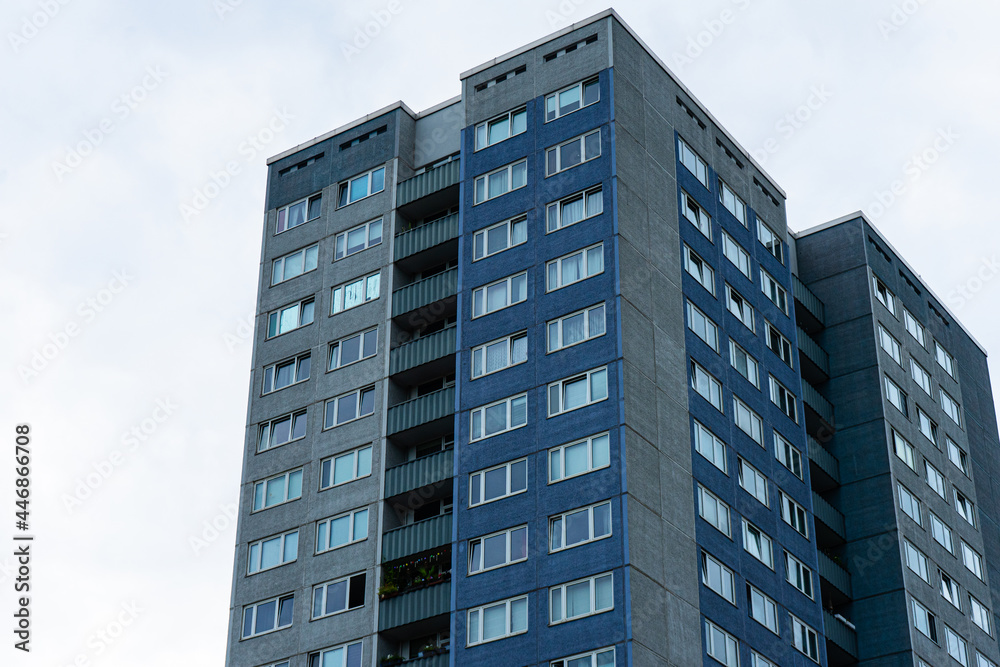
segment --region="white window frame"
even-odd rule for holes
[[[767,330],[767,347],[790,368],[793,368],[793,359],[791,342],[773,324],[765,321]],[[775,350],[775,345],[781,350]]]
[[[923,526],[922,515],[922,504],[918,497],[901,484],[897,483],[899,508],[905,514],[913,520],[919,526]]]
[[[243,606],[241,630],[241,640],[257,637],[291,627],[294,615],[294,593],[283,594],[255,603]],[[268,630],[246,633],[248,619],[246,614],[250,613],[249,621],[252,628],[256,627],[258,619],[258,611],[261,607],[274,602],[274,625]],[[279,625],[281,621],[281,612],[285,603],[290,604],[292,618],[284,625]]]
[[[904,561],[908,569],[914,573],[926,583],[930,583],[929,578],[928,557],[908,540],[904,539],[903,541]]]
[[[692,429],[695,451],[728,476],[727,448],[724,442],[709,429],[696,420],[693,420]]]
[[[739,640],[705,617],[704,623],[706,650],[707,655],[727,667],[739,667]],[[721,645],[716,644],[721,641]]]
[[[523,595],[469,609],[467,613],[467,646],[469,647],[500,640],[527,632],[529,623],[528,595]],[[504,605],[505,621],[504,633],[486,640],[481,633],[485,625],[480,621],[487,610],[499,607]],[[523,606],[524,628],[513,628],[513,605]],[[474,626],[478,630],[476,640],[472,635]],[[476,620],[472,621],[475,615]]]
[[[772,256],[776,258],[781,264],[784,264],[784,257],[782,241],[781,237],[765,222],[758,216],[757,218],[758,240]]]
[[[750,667],[777,667],[776,663],[764,657],[755,651],[751,649],[751,656]]]
[[[337,209],[342,208],[384,191],[385,187],[385,165],[370,170],[339,183],[338,190]],[[366,194],[353,199],[352,185],[360,179],[366,179]],[[380,171],[382,184],[379,189],[375,190],[375,175]]]
[[[727,537],[731,539],[731,510],[730,506],[700,484],[698,486],[699,516],[709,524]]]
[[[591,505],[572,509],[549,517],[548,522],[548,553],[554,553],[574,548],[612,537],[613,533],[613,518],[611,501],[608,500]],[[587,512],[588,532],[588,538],[570,545],[566,545],[566,532],[567,516]],[[596,516],[598,510],[602,513],[606,512],[608,521],[608,534],[597,535]],[[557,531],[559,546],[555,546]]]
[[[254,482],[251,514],[262,511],[300,499],[302,491],[303,468],[300,467],[275,475]],[[277,480],[282,480],[284,499],[271,504],[267,504],[267,492],[269,485]],[[291,495],[293,485],[298,487],[297,495]],[[261,498],[261,502],[258,506],[258,494]]]
[[[698,203],[696,199],[682,189],[681,192],[681,210],[684,217],[709,240],[712,240],[712,222],[711,217],[703,207]]]
[[[719,200],[723,207],[732,214],[741,225],[748,228],[747,217],[746,204],[726,182],[719,178]]]
[[[949,575],[939,568],[940,592],[941,596],[957,609],[962,612],[961,599],[961,590],[957,582]]]
[[[487,376],[526,362],[528,357],[527,348],[528,333],[524,330],[501,338],[496,339],[475,347],[471,351],[471,380]],[[506,353],[506,364],[492,370],[487,370],[488,354],[488,349],[498,345],[505,345]],[[515,352],[518,348],[519,341],[523,341],[524,355],[519,360],[515,360]]]
[[[690,372],[691,374],[690,385],[693,390],[712,405],[719,411],[724,413],[723,395],[722,384],[703,367],[692,358],[690,364]]]
[[[775,458],[788,470],[799,479],[804,481],[804,468],[803,464],[804,458],[802,451],[776,431],[773,431],[774,436]]]
[[[726,301],[727,309],[732,315],[752,332],[755,332],[754,325],[754,310],[749,301],[727,283],[726,286]]]
[[[311,296],[302,300],[277,309],[268,313],[268,325],[266,339],[271,339],[312,324],[315,316],[315,298]],[[294,311],[296,323],[286,329],[282,329],[285,314]]]
[[[606,335],[606,305],[602,303],[584,309],[573,312],[547,322],[546,326],[547,338],[547,355],[588,341]],[[563,337],[565,322],[574,317],[583,315],[584,331],[584,338],[568,344],[564,344]],[[600,331],[596,332],[596,328],[592,326],[592,317],[595,322],[600,322]]]
[[[707,165],[693,149],[678,134],[678,158],[681,164],[700,182],[707,188],[709,188],[708,171]]]
[[[702,258],[687,245],[685,243],[683,259],[685,271],[699,284],[714,296],[715,294],[715,278],[714,269]]]
[[[754,411],[743,401],[734,394],[733,398],[734,404],[734,422],[738,428],[756,442],[763,447],[763,423],[761,417]]]
[[[992,615],[989,609],[976,598],[970,594],[970,616],[974,624],[991,637],[993,637],[992,624],[990,619]]]
[[[599,128],[580,135],[545,150],[545,158],[546,178],[601,157],[602,152],[601,139],[601,130]],[[579,161],[567,166],[562,166],[563,149],[570,149],[572,144],[578,144]],[[588,158],[587,143],[596,136],[597,146],[597,153]],[[550,171],[551,162],[554,154],[555,169]]]
[[[719,336],[718,325],[701,310],[689,300],[686,301],[687,325],[692,332],[715,352],[719,353]]]
[[[351,335],[330,343],[328,347],[328,359],[327,372],[335,370],[377,356],[378,350],[378,326]],[[355,338],[359,339],[358,345],[359,355],[358,359],[344,363],[342,351],[345,344]],[[374,334],[375,339],[374,350],[369,354],[365,354],[366,346],[366,342],[370,334]]]
[[[798,425],[798,410],[797,412],[798,400],[794,394],[772,376],[769,376],[770,398],[771,402],[782,411],[782,413]]]
[[[467,550],[468,554],[468,575],[471,576],[511,565],[517,563],[526,561],[528,557],[528,524],[521,525],[492,533],[468,540]],[[486,567],[486,552],[487,540],[504,537],[504,560],[499,564]],[[520,539],[523,533],[524,552],[522,557],[513,558],[515,539]],[[475,554],[477,544],[479,553]]]
[[[381,286],[381,271],[357,278],[331,288],[331,315],[335,315],[365,304],[380,298]],[[362,296],[360,301],[346,306],[348,289],[360,288]]]
[[[528,173],[527,160],[523,158],[478,176],[474,180],[474,205],[478,205],[526,187],[528,180]],[[490,185],[493,181],[493,177],[504,173],[503,190],[494,194],[490,190]],[[521,183],[515,186],[515,179],[517,175],[521,175]]]
[[[762,293],[784,314],[788,316],[788,294],[784,287],[772,276],[766,270],[760,269]]]
[[[275,235],[279,234],[321,217],[322,207],[322,193],[320,192],[298,200],[278,209],[276,215]],[[293,225],[289,225],[291,209],[298,205],[303,205],[304,214],[301,221]],[[314,203],[316,204],[315,215],[310,216]],[[284,221],[284,227],[281,226]]]
[[[916,471],[916,459],[914,447],[894,429],[890,429],[893,448],[895,455],[908,466],[911,470]]]
[[[946,436],[946,441],[949,461],[966,476],[969,477],[968,458],[968,454],[949,437]]]
[[[939,388],[941,402],[942,408],[947,416],[960,428],[962,427],[961,416],[961,406],[946,392],[941,388]]]
[[[967,642],[957,633],[945,624],[945,641],[947,651],[950,657],[964,667],[968,667],[968,653]]]
[[[997,667],[996,663],[991,660],[987,658],[981,653],[977,649],[976,654],[976,667]]]
[[[520,214],[504,221],[476,231],[473,236],[473,262],[482,260],[523,244],[527,242],[527,214]],[[489,251],[490,232],[505,227],[506,246],[497,250]],[[480,246],[482,247],[482,254],[479,254]]]
[[[932,396],[931,385],[931,375],[911,356],[910,361],[911,373],[915,383],[919,385],[929,397]]]
[[[545,123],[551,122],[599,102],[600,98],[600,88],[599,77],[593,76],[549,94],[545,96],[544,105]],[[579,88],[579,106],[563,113],[559,99],[563,94]],[[586,103],[586,94],[589,90],[597,90],[597,98]]]
[[[944,548],[950,553],[954,554],[954,542],[953,533],[949,525],[942,520],[932,511],[929,512],[930,517],[929,521],[931,534],[934,541]]]
[[[916,318],[904,307],[902,309],[904,325],[908,333],[919,343],[921,347],[925,347],[924,328]]]
[[[947,489],[944,475],[932,464],[925,460],[925,474],[927,483],[941,498],[947,502]]]
[[[938,425],[919,406],[916,406],[918,428],[922,435],[937,447],[938,433]]]
[[[748,280],[752,280],[751,275],[751,264],[749,255],[740,244],[733,239],[730,235],[723,230],[722,237],[723,254]]]
[[[784,492],[779,490],[779,497],[780,513],[783,521],[791,527],[803,537],[808,540],[809,538],[809,532],[807,514],[805,508],[794,500]]]
[[[272,260],[272,268],[270,285],[274,286],[288,281],[317,269],[318,267],[319,244],[317,243],[287,254]],[[285,270],[290,260],[297,255],[302,255],[302,270],[292,275],[286,275]],[[282,276],[280,279],[276,279],[280,272]]]
[[[527,111],[525,105],[496,116],[487,121],[477,124],[474,137],[474,152],[479,151],[526,132],[527,126]],[[506,136],[491,141],[490,134],[491,127],[505,121],[507,125]],[[519,125],[522,129],[515,131]]]
[[[774,558],[773,541],[771,537],[758,527],[744,518],[742,523],[743,546],[745,551],[772,570],[774,569]],[[756,531],[756,537],[752,534]]]
[[[471,508],[501,500],[527,491],[527,458],[519,458],[494,466],[470,473],[469,478],[469,507]],[[486,500],[486,474],[504,469],[505,483],[505,494]],[[524,470],[524,488],[514,490],[514,466]],[[475,494],[477,486],[479,493]]]
[[[317,521],[315,535],[315,555],[331,551],[364,541],[368,538],[370,516],[368,507],[362,507]],[[333,526],[335,521],[346,520],[349,528],[347,541],[330,546],[333,538]],[[359,532],[363,529],[363,535]]]
[[[701,582],[709,589],[736,607],[735,588],[735,576],[732,570],[706,551],[701,550]]]
[[[552,484],[571,479],[599,470],[610,467],[610,432],[605,432],[580,439],[549,449],[547,458],[548,464],[548,483]],[[581,471],[569,475],[565,474],[566,462],[566,451],[572,448],[583,448],[586,452],[586,467]]]
[[[523,427],[527,424],[528,411],[527,406],[527,393],[520,393],[470,410],[470,442],[477,442]],[[487,411],[501,405],[505,405],[505,426],[500,430],[489,433],[485,433]],[[515,424],[515,409],[520,410],[515,404],[523,405],[524,421]]]
[[[308,424],[307,417],[307,410],[304,409],[285,414],[260,424],[258,431],[258,439],[257,454],[266,451],[306,438]],[[286,420],[289,422],[288,439],[281,442],[274,442],[275,432],[275,427]],[[296,436],[296,427],[300,422],[303,427],[301,435]]]
[[[547,388],[547,417],[550,418],[592,405],[607,400],[609,396],[609,368],[605,366],[577,374],[549,384]],[[565,393],[567,386],[581,381],[585,382],[586,390],[586,397],[583,403],[569,408],[565,407],[566,399]],[[603,394],[598,390],[603,377]]]
[[[384,229],[383,218],[380,217],[336,234],[335,243],[334,261],[338,261],[354,255],[381,244],[383,239],[383,233]],[[365,240],[363,246],[358,250],[348,252],[347,241],[351,233],[363,230]],[[373,238],[373,230],[377,228],[377,238]]]
[[[559,289],[572,285],[601,274],[604,272],[604,244],[601,242],[567,254],[547,262],[545,271],[546,279],[546,293],[550,293]],[[563,275],[563,266],[567,261],[577,258],[579,255],[581,270],[578,278],[567,281]]]
[[[801,653],[819,664],[818,633],[813,628],[799,619],[794,614],[789,614],[791,620],[792,638],[792,646]]]
[[[320,459],[320,479],[319,490],[321,491],[343,485],[370,476],[372,471],[372,462],[373,446],[369,444],[352,450]],[[347,464],[347,459],[351,459],[349,465],[352,472],[350,478],[339,482],[335,481],[338,462],[343,461]]]
[[[972,572],[980,581],[985,581],[984,574],[983,560],[981,555],[963,540],[961,541],[962,559],[963,563],[968,571]]]
[[[753,466],[743,458],[738,458],[738,482],[741,488],[765,507],[769,507],[769,487],[767,478]]]
[[[363,608],[367,603],[367,572],[361,572],[314,585],[312,589],[312,604],[310,612],[310,620],[316,620]],[[334,586],[342,583],[347,583],[344,592],[344,608],[333,611],[327,612],[325,610]],[[360,605],[350,606],[351,593],[355,586],[359,585],[359,581],[365,598]],[[318,602],[323,613],[316,614]],[[316,600],[318,595],[321,600]]]
[[[913,615],[913,625],[919,632],[937,644],[938,638],[936,616],[914,598],[911,598],[911,608]]]
[[[477,288],[472,291],[472,319],[485,316],[527,301],[527,271],[520,272]],[[491,310],[489,307],[488,290],[501,284],[505,285],[505,304]],[[477,309],[477,299],[481,307]]]
[[[880,347],[898,364],[902,366],[901,348],[897,339],[889,333],[887,329],[879,322],[878,329]]]
[[[366,386],[326,400],[324,407],[324,431],[342,426],[374,414],[376,401],[375,386]],[[355,414],[352,418],[340,421],[339,407],[342,400],[347,399],[352,396],[356,396],[355,406]],[[365,400],[370,394],[371,398],[370,412],[362,412],[365,408]],[[332,421],[330,413],[333,405],[333,416]]]
[[[798,591],[806,596],[810,599],[814,599],[814,582],[812,570],[786,550],[784,551],[785,559],[785,575],[786,581]]]
[[[354,667],[365,664],[363,661],[363,642],[357,641],[309,653],[307,660],[308,667],[316,667],[326,664],[325,659],[327,655],[334,654],[339,651],[342,657],[342,661],[332,667]],[[351,649],[356,648],[358,652],[359,662],[349,665],[346,662],[351,655]],[[276,667],[288,667],[288,661],[273,666]]]
[[[299,530],[295,529],[286,532],[249,543],[247,549],[247,576],[273,569],[297,561]],[[263,562],[265,544],[278,542],[279,561],[275,564],[264,567]]]
[[[759,364],[755,358],[751,355],[731,337],[729,343],[731,366],[745,379],[756,388],[760,389],[759,370]],[[746,370],[745,374],[738,362],[739,360]]]
[[[909,417],[907,402],[907,395],[887,374],[884,378],[885,395],[888,402],[907,418]]]
[[[599,649],[551,661],[548,667],[566,667],[572,662],[576,665],[582,665],[582,667],[602,667],[607,664],[616,665],[616,656],[614,647],[607,648]],[[586,658],[590,660],[585,664],[578,662]],[[606,662],[606,657],[610,657],[610,663]]]
[[[750,618],[769,630],[776,635],[780,635],[778,624],[778,608],[773,599],[766,595],[756,587],[751,584],[746,583],[748,613]]]
[[[884,282],[878,277],[873,275],[873,287],[876,300],[880,303],[896,318],[896,303],[894,294],[889,290]]]
[[[264,367],[262,371],[262,381],[261,396],[268,395],[310,380],[311,370],[311,351],[296,356]],[[280,387],[276,386],[278,371],[290,365],[292,369],[292,376],[291,381]],[[303,365],[305,366],[303,374]]]
[[[955,378],[954,369],[954,357],[941,345],[939,341],[935,340],[935,358],[939,366],[946,371],[947,374],[954,379]]]
[[[956,487],[954,490],[954,500],[956,512],[973,528],[977,527],[975,504],[970,500]]]
[[[556,625],[608,612],[614,610],[614,584],[613,571],[600,574],[557,585],[549,588],[549,626]],[[567,591],[569,587],[582,585],[589,584],[589,611],[575,615],[571,617],[567,615]],[[598,586],[610,585],[610,606],[597,607],[599,601]]]
[[[577,192],[546,205],[546,234],[555,232],[597,216],[603,214],[603,190],[601,184]],[[583,214],[581,218],[568,222],[564,222],[564,208],[579,199],[582,200]],[[594,205],[592,209],[591,205],[592,201]]]

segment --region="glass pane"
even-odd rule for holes
[[[599,537],[611,534],[611,511],[610,504],[603,504],[594,508],[594,536]]]
[[[551,95],[546,98],[546,121],[550,121],[556,117],[556,95]]]
[[[562,169],[567,169],[580,163],[581,161],[581,150],[580,141],[578,140],[564,145],[559,148],[560,152],[560,161]]]
[[[481,561],[482,557],[482,540],[471,541],[469,546],[470,556],[470,572],[477,572],[482,569],[482,565]]]
[[[613,608],[613,585],[612,576],[604,576],[596,580],[595,584],[596,588],[596,596],[595,611]]]
[[[483,611],[483,639],[486,640],[495,638],[504,635],[506,631],[506,605],[500,605],[488,608]]]
[[[566,545],[570,546],[590,539],[590,514],[589,510],[582,510],[565,515],[565,525]]]
[[[583,442],[565,448],[565,476],[568,477],[586,472],[588,468],[589,451],[588,453],[589,446],[587,442]]]
[[[278,333],[283,333],[295,328],[298,325],[299,309],[298,303],[281,311]]]
[[[284,265],[284,277],[287,278],[293,277],[299,275],[303,272],[304,262],[304,252],[298,252],[285,258]]]
[[[485,353],[483,348],[473,349],[472,356],[472,373],[473,377],[477,377],[481,375],[485,372],[484,365],[484,355]]]
[[[603,247],[595,247],[597,248],[592,248],[587,251],[587,275],[590,276],[597,275],[603,271]]]
[[[503,430],[507,428],[507,406],[505,402],[485,409],[485,430],[484,435],[488,436]]]
[[[259,559],[260,553],[260,544],[254,544],[249,547],[248,562],[248,569],[250,573],[258,571],[261,567]]]
[[[298,533],[294,532],[285,536],[284,545],[283,561],[286,562],[296,560],[298,548]]]
[[[357,394],[353,394],[340,398],[337,402],[337,424],[342,424],[357,417]]]
[[[563,620],[562,589],[560,588],[553,588],[550,593],[550,622],[557,622]]]
[[[292,438],[300,438],[305,436],[306,432],[306,426],[307,422],[305,414],[301,414],[294,417],[294,426],[292,434]]]
[[[327,532],[328,534],[329,524],[327,523],[320,523],[317,527],[317,551],[321,551],[327,549],[332,546],[329,542]]]
[[[381,242],[382,234],[382,219],[370,223],[368,233],[369,245],[375,245]]]
[[[340,364],[341,366],[360,360],[361,336],[355,336],[341,342],[340,347]]]
[[[562,451],[557,449],[550,452],[549,465],[549,478],[552,482],[560,479],[565,475],[562,471]]]
[[[527,628],[527,600],[522,599],[511,602],[511,632],[524,632]]]
[[[589,335],[593,337],[605,334],[605,318],[604,305],[593,309],[588,312],[589,324]]]
[[[527,274],[521,274],[511,279],[511,295],[512,293],[511,303],[517,303],[526,300]]]
[[[506,169],[488,176],[489,185],[488,190],[489,194],[487,195],[491,198],[501,195],[507,192],[508,188],[508,172]]]
[[[585,137],[585,159],[589,160],[600,155],[601,150],[600,139],[600,132],[595,132]]]
[[[327,614],[346,609],[348,581],[340,581],[327,586],[327,590],[325,612]]]
[[[527,237],[527,225],[526,220],[522,219],[511,223],[512,228],[511,233],[511,245],[514,245],[525,242]]]
[[[507,472],[505,468],[501,468],[489,471],[484,474],[485,500],[491,500],[507,494]]]
[[[546,174],[549,175],[556,173],[559,169],[558,164],[558,154],[557,149],[549,149],[546,153]]]
[[[363,350],[363,357],[369,357],[374,355],[377,350],[377,337],[378,339],[377,329],[375,329],[364,333],[363,337],[364,341]]]
[[[266,481],[266,496],[265,505],[270,506],[285,500],[285,477],[274,479]]]
[[[364,302],[364,280],[359,280],[344,287],[344,303],[343,308],[346,309],[359,305]]]
[[[547,265],[546,284],[548,290],[553,290],[560,287],[559,278],[559,261],[553,261]]]
[[[363,644],[359,643],[355,643],[347,647],[347,658],[345,667],[361,667],[362,663],[362,656]],[[336,663],[331,663],[336,665],[336,667],[340,667],[340,662]]]
[[[362,449],[357,453],[358,459],[358,476],[363,477],[371,474],[371,468],[372,450],[371,446],[366,448]]]
[[[308,213],[308,219],[311,220],[316,218],[320,215],[321,205],[321,195],[317,195],[309,200]]]
[[[271,601],[257,606],[256,621],[254,630],[254,634],[265,632],[271,630],[275,627],[275,614],[277,601]]]
[[[295,364],[296,363],[290,362],[277,367],[277,378],[275,384],[275,389],[280,389],[289,385],[293,380],[293,375]]]
[[[300,324],[304,326],[313,322],[314,312],[315,303],[312,301],[302,304],[302,311],[300,320]]]
[[[526,408],[527,398],[524,396],[511,400],[511,427],[522,425],[526,423]]]
[[[560,116],[580,108],[581,100],[581,91],[579,86],[575,86],[571,89],[559,93],[559,114]]]
[[[300,470],[289,474],[288,479],[288,499],[295,499],[301,497],[302,471]]]
[[[592,401],[597,401],[607,398],[607,370],[602,370],[592,374],[590,380],[591,384],[590,388]]]
[[[511,552],[510,557],[512,561],[523,559],[527,557],[527,528],[521,528],[511,532]]]
[[[487,538],[483,541],[484,545],[484,568],[495,567],[504,564],[507,560],[507,556],[506,552],[507,546],[507,537],[505,533]]]
[[[585,314],[581,313],[562,320],[562,341],[564,347],[582,341],[585,337]]]
[[[363,390],[361,394],[361,406],[360,415],[362,416],[374,413],[374,404],[375,394],[374,389]]]
[[[348,202],[348,184],[346,183],[341,184],[339,189],[338,206],[345,206]]]
[[[346,455],[337,457],[334,461],[334,478],[333,482],[335,485],[343,483],[353,479],[355,468],[355,458],[353,453]]]
[[[521,336],[523,337],[515,338],[512,343],[511,363],[519,363],[527,360],[527,336]]]
[[[372,173],[371,182],[372,180],[371,193],[376,193],[382,191],[384,188],[384,181],[385,169],[381,168]]]
[[[368,195],[368,175],[354,179],[350,184],[350,201],[353,202]]]
[[[563,544],[563,535],[562,537],[563,522],[561,518],[551,520],[550,525],[550,549],[553,550],[562,548]]]
[[[353,537],[354,540],[361,540],[367,538],[368,530],[368,510],[360,510],[354,514]]]
[[[527,461],[520,461],[510,465],[510,476],[511,480],[510,484],[511,488],[511,493],[515,493],[526,489],[526,477]]]
[[[603,209],[603,202],[602,191],[598,191],[587,194],[587,217],[593,216],[602,213]]]
[[[485,247],[486,233],[484,232],[475,234],[474,239],[474,259],[481,259],[485,254]]]
[[[563,385],[563,410],[569,410],[584,405],[587,400],[587,378],[581,378],[581,379],[568,382]]]
[[[286,219],[287,209],[282,209],[278,211],[277,224],[277,232],[281,232],[287,229]]]
[[[311,356],[307,356],[298,360],[298,369],[295,380],[298,381],[309,380],[311,369]]]
[[[480,495],[481,491],[481,475],[473,475],[470,480],[470,493],[471,503],[474,504],[479,503],[481,499]]]
[[[526,124],[527,114],[525,110],[513,113],[511,134],[512,136],[526,131]]]
[[[288,227],[294,227],[305,222],[306,208],[306,202],[303,201],[294,205],[289,208],[289,218]]]
[[[562,279],[561,284],[564,285],[580,280],[582,277],[583,259],[583,254],[579,253],[562,260],[561,265]]]
[[[278,537],[263,542],[261,546],[261,569],[277,566],[281,561],[281,556],[282,552],[281,547],[282,538]]]
[[[364,228],[359,228],[351,231],[347,233],[347,244],[346,253],[349,255],[365,249],[367,238],[367,230]]]
[[[570,585],[565,588],[566,606],[566,617],[569,618],[586,614],[591,611],[591,585],[589,581],[579,583]]]
[[[599,101],[599,81],[595,81],[584,84],[584,95],[583,104],[586,105]]]
[[[489,373],[504,368],[508,365],[508,341],[504,340],[486,347],[486,372]]]
[[[504,307],[507,305],[507,282],[486,287],[487,301],[487,311],[491,312]]]
[[[282,444],[286,442],[290,439],[289,437],[291,421],[288,417],[275,422],[273,426],[273,445]]]
[[[560,204],[552,204],[547,207],[546,212],[546,228],[548,232],[556,230],[559,226],[559,214]]]
[[[473,611],[469,613],[468,626],[468,641],[471,643],[480,641],[479,619],[480,613],[479,611]]]
[[[526,173],[527,169],[526,162],[522,161],[512,166],[512,189],[518,188],[524,186],[526,183]]]
[[[316,269],[318,264],[318,245],[310,248],[305,251],[305,271],[310,271]]]
[[[506,225],[502,225],[491,229],[487,231],[487,254],[491,254],[503,250],[507,247],[508,237],[508,229]]]
[[[604,435],[598,437],[593,440],[593,464],[594,468],[600,468],[609,465],[610,461],[609,442],[609,435]]]
[[[336,237],[335,260],[338,260],[344,257],[346,239],[346,235],[341,234]]]
[[[485,177],[482,177],[475,180],[475,202],[479,203],[485,200],[485,189],[486,181]]]
[[[482,410],[478,410],[472,413],[472,419],[471,436],[474,440],[482,437]]]
[[[483,148],[487,145],[487,132],[486,123],[476,127],[476,150]]]
[[[508,138],[509,134],[510,124],[509,116],[493,122],[489,124],[489,133],[488,140],[489,144]]]
[[[349,515],[335,519],[330,522],[330,546],[333,547],[345,544],[350,541],[350,531],[351,525]]]
[[[566,226],[574,223],[584,218],[584,199],[581,197],[562,203],[562,215],[561,226]]]

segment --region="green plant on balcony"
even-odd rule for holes
[[[446,650],[432,643],[425,646],[420,649],[418,657],[429,657],[438,655],[445,652]]]
[[[403,661],[403,657],[399,655],[395,654],[389,654],[382,657],[379,663],[380,667],[388,667],[401,664]]]
[[[380,599],[385,599],[399,594],[399,586],[396,581],[395,573],[390,571],[385,574],[382,585],[377,589],[377,593]]]

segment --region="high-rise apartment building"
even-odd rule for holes
[[[999,442],[984,352],[861,213],[797,235],[787,229],[783,192],[613,11],[607,11],[462,74],[462,95],[419,114],[399,102],[272,158],[269,175],[227,663],[234,667],[489,666],[608,667],[612,665],[907,665],[987,667],[1000,663],[995,624],[999,514],[989,485],[996,476]]]

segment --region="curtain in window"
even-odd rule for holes
[[[488,197],[491,198],[501,195],[507,192],[508,188],[508,173],[506,169],[488,176]]]
[[[506,633],[506,605],[501,604],[493,607],[488,608],[483,611],[483,641],[501,636]]]
[[[512,344],[511,363],[519,363],[525,361],[527,358],[527,336],[523,336],[513,340]]]
[[[559,285],[566,285],[581,279],[583,270],[583,254],[579,253],[561,261],[561,267],[562,279]]]
[[[288,221],[288,227],[294,227],[305,222],[306,218],[306,210],[307,202],[301,202],[289,208]]]
[[[587,378],[581,378],[581,379],[565,383],[563,390],[563,410],[568,410],[582,405],[586,402],[587,396]]]
[[[343,308],[346,309],[359,305],[364,302],[364,280],[359,280],[344,287],[344,304]]]
[[[505,340],[487,347],[486,352],[486,373],[491,372],[508,366],[508,348],[509,342]]]
[[[587,581],[567,586],[565,590],[566,602],[566,617],[571,618],[587,614],[591,612],[591,582]]]
[[[504,307],[507,305],[507,283],[501,283],[487,287],[487,312],[491,312]]]
[[[505,429],[507,425],[506,419],[507,415],[507,406],[505,402],[500,404],[490,407],[485,410],[485,430],[484,435],[491,435]]]
[[[584,219],[584,201],[582,196],[562,204],[562,215],[561,226],[566,226]]]

